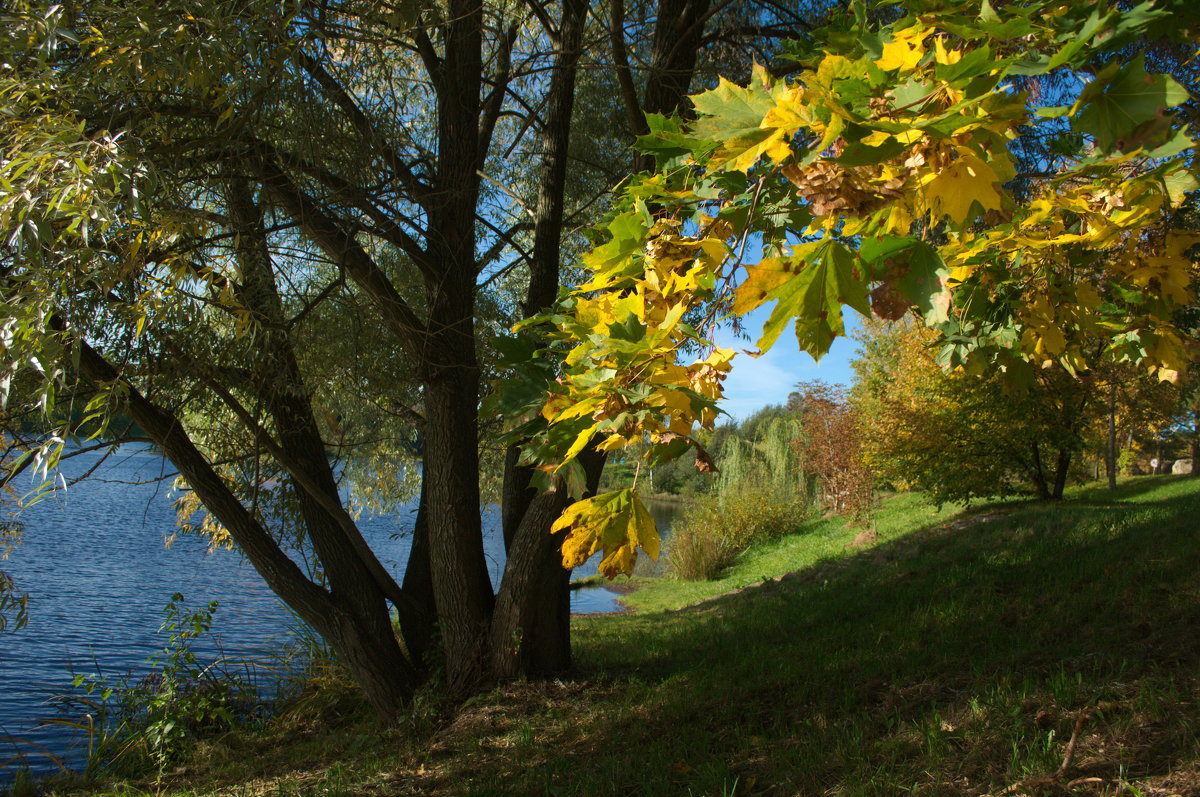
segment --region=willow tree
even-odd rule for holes
[[[791,326],[802,349],[819,358],[844,331],[843,308],[893,319],[912,311],[940,335],[943,367],[1006,372],[1014,381],[1040,367],[1077,374],[1099,361],[1130,362],[1163,380],[1175,380],[1191,358],[1178,313],[1193,302],[1196,233],[1177,224],[1177,211],[1198,185],[1195,140],[1173,108],[1190,100],[1185,88],[1132,53],[1138,42],[1175,34],[1195,50],[1196,15],[1188,4],[1083,5],[1052,0],[995,7],[985,0],[977,4],[926,2],[907,7],[864,1],[793,51],[798,68],[782,78],[759,69],[745,87],[727,81],[692,98],[699,117],[692,123],[656,117],[640,144],[657,158],[658,173],[631,184],[602,244],[584,258],[592,277],[554,314],[529,322],[571,347],[565,374],[549,385],[542,412],[555,431],[533,449],[550,467],[563,467],[595,436],[601,449],[619,449],[650,434],[649,457],[675,456],[697,445],[693,425],[710,426],[734,352],[709,346],[698,360],[683,356],[688,347],[707,346],[707,328],[686,321],[698,307],[743,314],[774,301],[757,347],[767,349]],[[576,503],[558,524],[571,534],[564,549],[573,562],[600,549],[610,573],[631,568],[639,545],[653,551],[658,540],[635,494],[627,490]],[[1057,141],[1053,169],[1036,180],[1036,190],[1018,193],[1015,142],[1045,130]],[[1045,93],[1022,89],[1031,79],[1059,78],[1074,87],[1070,101],[1048,105]],[[763,256],[742,260],[751,245]]]
[[[645,112],[671,113],[681,105],[704,46],[737,35],[769,36],[796,25],[794,13],[728,12],[703,0],[595,8],[582,0],[512,4],[459,0],[438,3],[193,1],[50,3],[9,2],[0,36],[2,274],[5,386],[20,433],[39,427],[55,434],[27,440],[38,466],[52,466],[64,440],[81,432],[151,439],[172,461],[206,517],[201,529],[240,549],[278,595],[331,644],[382,716],[393,716],[428,671],[428,652],[439,641],[451,687],[462,694],[488,678],[555,673],[570,664],[567,579],[549,523],[595,479],[599,456],[558,475],[541,494],[529,487],[535,471],[510,457],[503,492],[507,569],[496,593],[486,571],[481,529],[480,450],[494,447],[495,432],[480,419],[482,380],[497,364],[491,340],[519,317],[550,305],[559,290],[562,247],[597,205],[595,193],[629,171],[623,144]],[[400,584],[367,546],[341,493],[331,451],[385,492],[405,456],[422,462],[421,492],[410,561]],[[588,136],[571,135],[583,118]]]

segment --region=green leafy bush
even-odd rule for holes
[[[168,634],[168,642],[161,653],[150,660],[155,670],[137,681],[112,683],[104,675],[75,675],[74,684],[84,694],[59,696],[60,711],[69,714],[80,709],[86,710],[85,721],[73,723],[89,734],[89,775],[97,769],[140,771],[146,762],[161,769],[176,760],[190,741],[216,735],[251,722],[264,708],[257,686],[213,665],[201,665],[192,644],[210,629],[218,603],[212,600],[205,608],[186,612],[181,594],[176,593],[164,609],[165,619],[159,630]]]

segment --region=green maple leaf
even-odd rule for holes
[[[699,116],[692,129],[693,135],[721,143],[709,161],[710,167],[716,167],[735,160],[740,156],[764,142],[775,131],[759,127],[765,116],[775,105],[769,93],[754,86],[743,88],[721,77],[717,88],[690,97]]]
[[[793,277],[775,286],[767,293],[766,300],[778,300],[757,343],[758,348],[765,351],[775,342],[788,322],[795,318],[795,330],[800,347],[818,360],[828,351],[834,339],[843,334],[842,305],[846,305],[866,315],[870,310],[865,280],[856,254],[843,244],[833,241],[824,241],[817,244],[797,248],[792,260]]]
[[[874,280],[893,282],[905,299],[917,308],[928,324],[937,324],[946,321],[949,304],[949,294],[945,286],[949,271],[935,248],[915,237],[890,237],[865,239],[860,248],[860,255]]]
[[[1077,131],[1093,135],[1099,148],[1106,152],[1123,149],[1125,141],[1141,125],[1159,119],[1166,109],[1184,103],[1190,97],[1185,89],[1168,75],[1151,75],[1145,71],[1143,56],[1138,56],[1131,64],[1124,66],[1115,61],[1103,69],[1081,95],[1075,106],[1071,127]]]

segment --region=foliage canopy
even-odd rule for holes
[[[1194,299],[1192,247],[1200,235],[1172,224],[1173,215],[1197,185],[1194,139],[1171,109],[1189,98],[1172,77],[1147,72],[1142,56],[1129,57],[1131,43],[1195,24],[1185,4],[1085,5],[1054,0],[995,8],[985,0],[977,5],[922,1],[901,8],[865,2],[792,50],[796,68],[781,77],[759,67],[746,87],[726,81],[694,97],[695,122],[653,115],[639,145],[656,157],[657,171],[628,182],[605,240],[583,259],[591,275],[555,312],[525,323],[568,344],[565,368],[540,411],[550,427],[528,456],[558,470],[596,436],[604,450],[627,446],[649,433],[651,460],[697,448],[693,425],[711,428],[734,351],[708,346],[712,326],[726,311],[740,316],[774,300],[757,347],[767,349],[791,323],[801,348],[819,358],[844,331],[843,308],[894,320],[912,310],[941,336],[940,365],[1028,381],[1034,369],[1054,367],[1075,375],[1102,361],[1133,362],[1164,380],[1175,380],[1190,358],[1174,314]],[[1015,149],[1029,135],[1053,141],[1053,158],[1039,174],[1020,173]],[[699,346],[698,359],[680,356]]]

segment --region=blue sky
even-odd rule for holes
[[[849,386],[854,376],[849,364],[857,349],[857,344],[849,338],[840,337],[818,364],[809,354],[800,352],[794,334],[786,330],[769,351],[756,359],[746,354],[744,350],[753,348],[772,307],[772,303],[749,314],[745,320],[745,328],[749,336],[748,340],[737,338],[724,328],[715,336],[718,345],[739,351],[724,385],[726,398],[721,406],[730,417],[740,421],[764,406],[785,403],[797,382],[817,380]],[[858,328],[856,313],[846,310],[845,321],[848,333]]]

